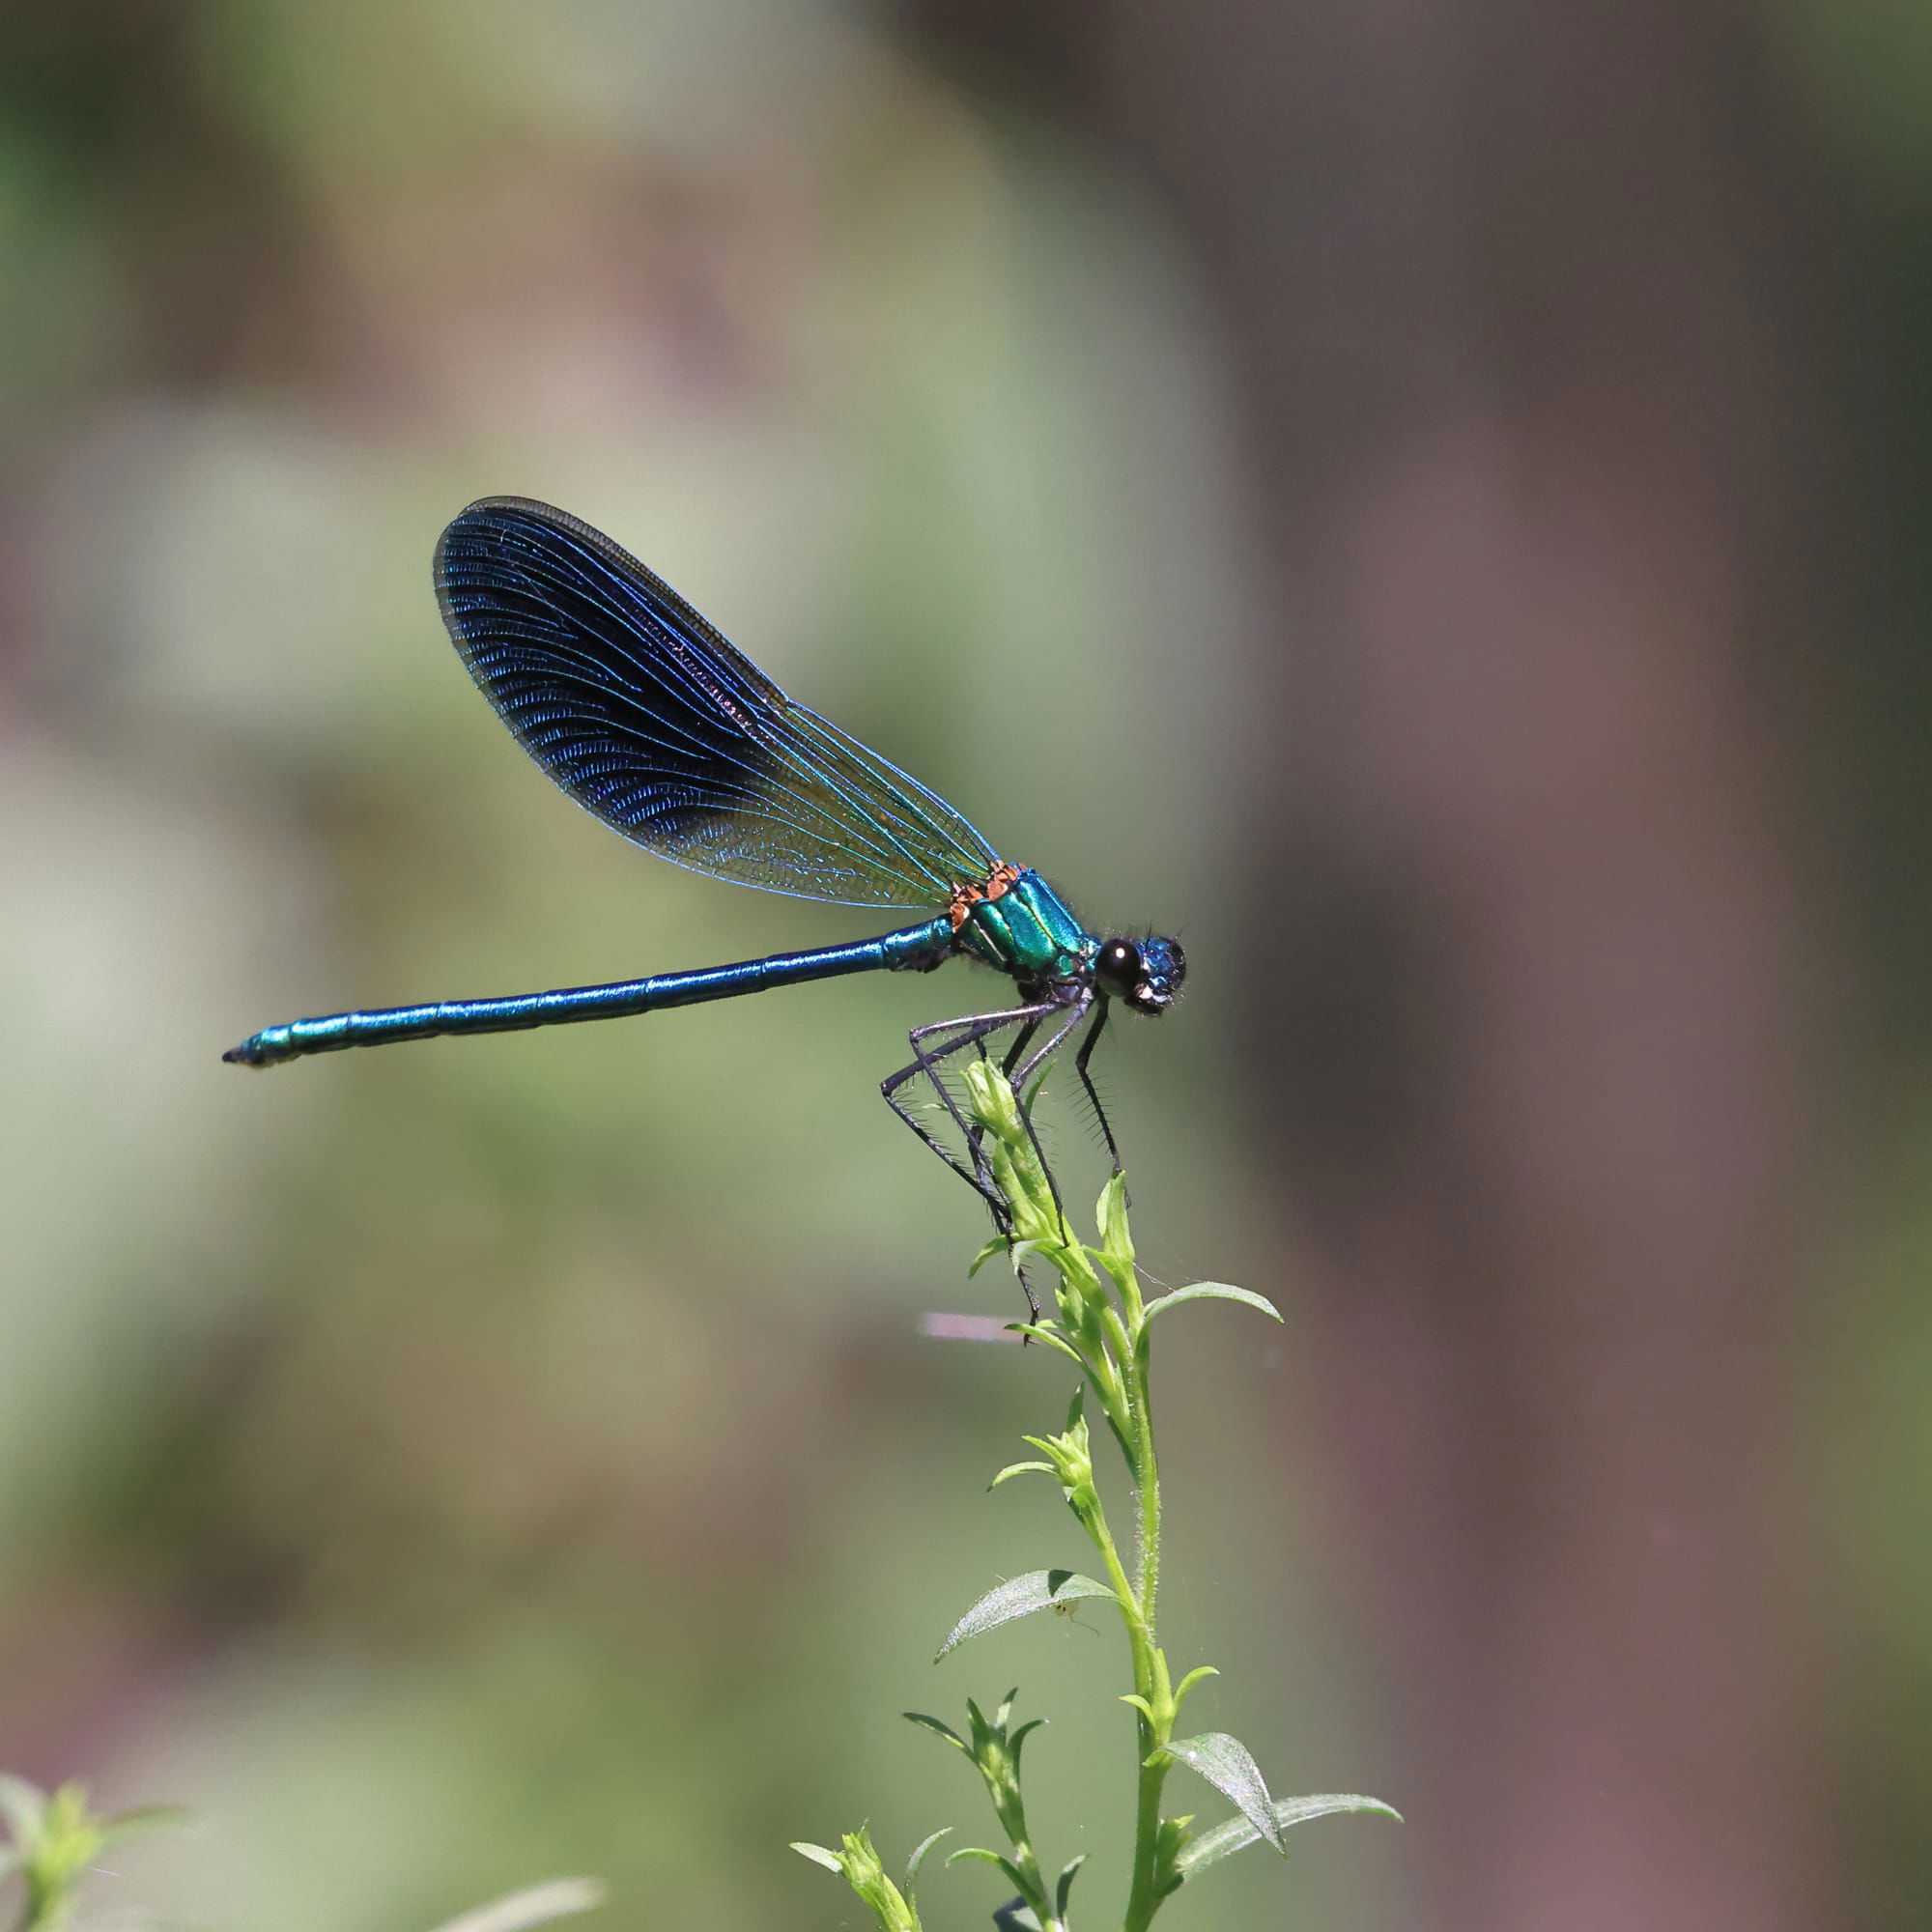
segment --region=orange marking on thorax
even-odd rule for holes
[[[1022,867],[1004,861],[993,869],[982,884],[971,883],[955,886],[947,908],[947,914],[955,932],[961,928],[971,915],[972,906],[980,901],[994,900],[1004,895],[1022,877]]]

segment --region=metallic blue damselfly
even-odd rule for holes
[[[1004,1214],[974,1131],[941,1078],[946,1061],[1004,1037],[1003,1066],[1022,1095],[1052,1055],[1086,1026],[1073,1060],[1118,1172],[1119,1151],[1088,1069],[1114,1001],[1151,1016],[1172,1007],[1186,969],[1180,947],[1169,937],[1096,937],[1035,870],[1006,862],[962,815],[908,775],[786,695],[668,585],[600,532],[555,508],[524,498],[491,498],[470,505],[448,526],[435,553],[435,584],[445,624],[470,674],[527,753],[572,799],[637,844],[701,873],[799,897],[923,912],[919,923],[843,945],[590,987],[339,1013],[267,1027],[223,1056],[254,1068],[347,1047],[630,1015],[866,971],[929,971],[959,955],[1008,974],[1017,998],[1003,1008],[912,1030],[913,1062],[883,1082],[884,1098],[920,1139]],[[957,1153],[906,1108],[902,1090],[924,1076],[964,1139]]]

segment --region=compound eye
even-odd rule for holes
[[[1139,949],[1130,942],[1116,938],[1103,943],[1095,961],[1095,974],[1106,990],[1123,997],[1130,995],[1142,973],[1142,962]]]

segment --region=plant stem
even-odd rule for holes
[[[1071,1237],[1009,1086],[982,1065],[967,1070],[976,1116],[988,1131],[988,1149],[1001,1190],[1013,1208],[1013,1227],[1060,1274],[1060,1321],[1027,1329],[1069,1352],[1083,1369],[1127,1466],[1136,1500],[1137,1541],[1133,1577],[1129,1579],[1094,1487],[1084,1424],[1076,1446],[1071,1419],[1067,1436],[1057,1438],[1067,1497],[1099,1554],[1120,1605],[1130,1647],[1139,1747],[1132,1881],[1123,1932],[1146,1932],[1161,1903],[1161,1804],[1177,1710],[1169,1666],[1157,1641],[1156,1617],[1160,1565],[1161,1507],[1151,1403],[1150,1335],[1127,1226],[1124,1180],[1118,1173],[1100,1198],[1101,1248],[1089,1250]],[[1049,1453],[1055,1445],[1029,1437]]]
[[[1157,1754],[1172,1737],[1176,1712],[1168,1663],[1158,1644],[1156,1617],[1160,1561],[1161,1509],[1144,1310],[1131,1277],[1122,1287],[1123,1310],[1107,1309],[1108,1347],[1102,1355],[1114,1372],[1104,1378],[1089,1370],[1127,1465],[1136,1499],[1137,1547],[1133,1577],[1129,1577],[1102,1510],[1094,1508],[1086,1525],[1118,1597],[1129,1644],[1135,1695],[1139,1751],[1132,1877],[1124,1932],[1146,1932],[1161,1902],[1157,1890],[1161,1797],[1171,1760]]]
[[[1137,1495],[1139,1543],[1136,1567],[1137,1617],[1129,1628],[1137,1692],[1155,1714],[1137,1713],[1141,1760],[1138,1774],[1133,1875],[1123,1932],[1144,1932],[1161,1903],[1154,1890],[1162,1791],[1171,1760],[1154,1755],[1172,1735],[1174,1713],[1167,1662],[1157,1643],[1156,1619],[1160,1552],[1161,1506],[1151,1407],[1150,1360],[1144,1334],[1145,1315],[1130,1276],[1126,1322],[1128,1346],[1124,1362],[1132,1417],[1132,1476]]]

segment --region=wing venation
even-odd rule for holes
[[[434,578],[445,624],[470,674],[526,751],[570,797],[638,844],[700,872],[768,890],[859,906],[938,908],[955,885],[983,878],[999,861],[987,841],[946,802],[784,693],[664,582],[596,529],[549,505],[514,497],[473,503],[450,524],[438,546]]]

